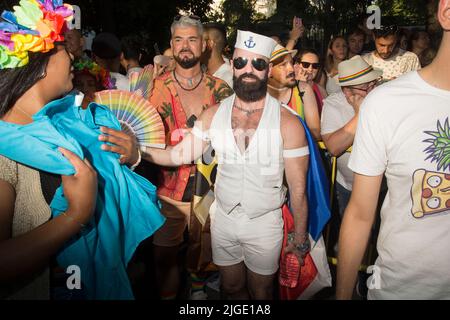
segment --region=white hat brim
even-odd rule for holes
[[[383,74],[383,70],[373,69],[371,72],[365,75],[353,80],[346,82],[343,83],[339,82],[339,78],[338,81],[338,85],[341,87],[353,86],[371,82],[372,81],[379,79]]]

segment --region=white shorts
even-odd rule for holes
[[[274,275],[278,270],[283,238],[283,228],[284,224],[281,209],[266,214],[258,218],[250,219],[242,209],[238,207],[231,213],[227,215],[217,205],[217,203],[213,203],[211,213],[211,234],[213,259],[214,263],[220,267],[232,266],[244,262],[247,268],[253,272],[260,275]]]

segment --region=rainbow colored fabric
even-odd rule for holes
[[[65,4],[60,0],[21,0],[18,6],[13,7],[14,11],[2,11],[0,23],[0,69],[5,69],[21,67],[27,65],[29,61],[29,52],[47,52],[54,48],[54,43],[64,40],[63,34],[68,29],[68,24],[73,18],[73,10],[71,5]]]

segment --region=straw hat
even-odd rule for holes
[[[288,50],[284,47],[278,44],[277,44],[274,50],[271,55],[270,62],[272,62],[276,60],[289,54],[294,58],[298,51],[296,50]]]
[[[364,60],[361,56],[357,55],[350,59],[342,62],[338,66],[338,82],[341,87],[358,85],[370,82],[378,79],[382,76],[383,72],[375,69]]]

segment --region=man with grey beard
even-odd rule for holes
[[[306,178],[309,162],[309,149],[305,131],[296,115],[267,93],[267,84],[272,68],[269,60],[276,43],[270,38],[250,32],[239,31],[232,63],[235,95],[204,111],[196,122],[191,134],[187,135],[181,143],[163,150],[147,148],[143,158],[163,166],[177,166],[190,163],[199,158],[209,146],[213,146],[218,162],[217,178],[215,185],[215,201],[210,208],[213,261],[219,267],[223,291],[229,299],[272,299],[274,278],[278,270],[283,238],[283,221],[281,208],[286,200],[286,188],[283,184],[285,174],[290,195],[291,207],[295,223],[295,232],[291,233],[285,253],[293,253],[301,264],[309,249],[307,230],[308,213],[306,195]]]

